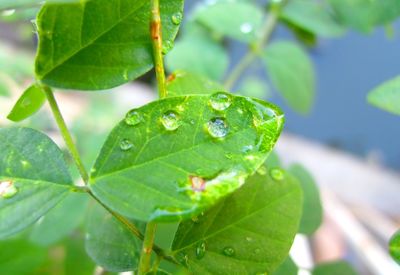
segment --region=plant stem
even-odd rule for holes
[[[279,18],[280,8],[282,7],[274,6],[268,14],[265,21],[264,25],[261,30],[260,39],[253,45],[249,47],[249,51],[246,54],[237,64],[233,69],[225,81],[224,85],[227,90],[231,90],[240,77],[244,72],[253,62],[263,49],[268,42],[277,24]]]
[[[153,52],[157,82],[159,94],[159,98],[166,98],[167,94],[165,82],[165,74],[163,61],[162,46],[162,37],[161,24],[160,9],[159,0],[151,0],[152,8],[152,15],[150,28],[153,47]]]
[[[74,161],[85,184],[87,184],[89,179],[88,174],[85,168],[81,159],[78,151],[74,143],[71,135],[67,127],[64,119],[61,113],[55,98],[53,92],[49,86],[43,86],[46,96],[52,111],[53,115],[58,126],[60,130],[61,134],[70,153]]]
[[[148,223],[147,224],[145,234],[143,242],[143,247],[141,253],[138,271],[139,271],[138,275],[146,274],[150,269],[151,251],[152,253],[154,240],[157,224],[154,222],[150,222]]]

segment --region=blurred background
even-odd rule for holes
[[[308,114],[299,114],[289,107],[270,82],[261,61],[251,65],[234,86],[233,91],[269,100],[282,108],[287,116],[284,134],[278,144],[276,151],[284,166],[299,162],[308,169],[321,189],[324,210],[324,223],[312,238],[299,235],[292,250],[292,255],[305,275],[314,263],[345,258],[352,263],[361,274],[400,274],[400,270],[388,256],[386,243],[400,225],[400,117],[387,113],[369,105],[366,100],[367,93],[381,83],[400,74],[400,23],[394,23],[376,27],[365,33],[350,28],[338,37],[318,37],[310,43],[303,43],[302,47],[307,51],[314,65],[316,74],[316,92],[314,104]],[[128,110],[157,98],[151,72],[136,81],[117,88],[112,93],[108,91],[94,92],[61,91],[55,95],[61,100],[60,107],[83,155],[86,167],[90,168],[109,131],[124,115]],[[22,92],[34,79],[33,65],[37,40],[33,21],[37,7],[24,10],[5,10],[0,13],[0,127],[16,125],[5,118]],[[34,116],[18,124],[46,131],[60,146],[64,146],[47,106]],[[227,74],[247,51],[248,47],[243,43],[224,37],[223,44],[229,60]],[[183,32],[193,12],[216,2],[187,0]],[[298,37],[286,24],[280,24],[271,39],[297,41]],[[167,58],[167,68],[170,74],[175,68],[175,63]],[[172,48],[171,55],[182,45]],[[184,38],[178,37],[177,45]]]

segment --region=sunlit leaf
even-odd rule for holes
[[[264,273],[271,274],[286,258],[297,230],[301,214],[302,194],[301,189],[297,181],[282,170],[266,171],[262,174],[258,173],[250,178],[242,188],[218,204],[208,212],[191,221],[183,222],[178,229],[173,246],[173,250],[180,262],[184,265],[188,266],[193,274],[259,274]]]
[[[33,223],[52,208],[72,190],[72,180],[69,174],[68,169],[60,149],[45,135],[32,129],[24,128],[5,128],[0,130],[0,239],[5,238],[25,228]]]
[[[396,232],[392,237],[389,244],[389,250],[391,255],[396,262],[400,265],[400,230]]]
[[[379,108],[394,114],[400,115],[400,76],[395,78],[382,84],[373,90],[369,93],[367,99],[369,103]]]
[[[223,197],[234,191],[241,186],[247,176],[251,174],[263,163],[277,140],[283,125],[283,114],[274,106],[264,101],[223,93],[210,95],[200,95],[173,97],[153,102],[140,108],[129,112],[126,119],[118,124],[110,134],[94,166],[90,181],[90,188],[98,198],[114,210],[128,217],[139,220],[176,220],[189,217],[207,208]]]
[[[117,86],[132,80],[150,70],[153,66],[152,48],[149,23],[151,13],[150,0],[90,0],[82,2],[69,4],[45,4],[38,15],[37,22],[39,37],[39,45],[36,63],[36,75],[43,82],[51,86],[74,89],[91,90],[105,89]],[[182,16],[183,6],[183,0],[172,1],[160,0],[163,39],[165,44],[172,43],[180,25],[171,18],[178,13]]]

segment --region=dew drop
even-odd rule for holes
[[[168,40],[167,40],[163,42],[162,49],[162,54],[165,55],[170,51],[171,51],[174,46],[174,43],[172,41]]]
[[[228,134],[229,130],[228,126],[224,118],[220,118],[218,117],[210,120],[207,124],[207,128],[208,132],[212,137],[217,138],[222,138],[226,136]]]
[[[133,146],[132,142],[131,141],[127,139],[124,139],[120,141],[120,149],[124,151],[126,151],[130,150]]]
[[[141,114],[135,109],[133,109],[128,112],[125,117],[125,122],[127,125],[134,126],[140,123],[143,119]]]
[[[251,242],[253,241],[252,237],[246,237],[246,241]]]
[[[235,252],[234,248],[230,247],[225,247],[223,250],[223,254],[230,257],[234,256]]]
[[[177,129],[180,125],[180,120],[179,116],[176,112],[172,111],[166,111],[161,118],[161,121],[165,129],[169,131],[173,131]]]
[[[257,169],[257,173],[261,175],[266,175],[267,173],[267,168],[263,165],[261,166]]]
[[[204,257],[206,250],[206,243],[203,241],[201,241],[201,243],[200,241],[196,247],[196,258],[198,259],[202,259]]]
[[[252,145],[246,145],[248,146],[244,146],[242,149],[243,153],[248,153],[252,151],[253,149],[254,151],[254,146]]]
[[[246,22],[244,23],[240,26],[240,31],[245,34],[246,34],[250,33],[253,29],[253,27],[251,23]]]
[[[282,181],[284,178],[285,177],[284,174],[283,170],[279,168],[274,168],[272,169],[271,169],[269,173],[270,173],[270,175],[274,180],[278,181]]]
[[[6,198],[11,198],[17,194],[18,193],[18,189],[14,186],[12,181],[7,180],[5,181],[0,182],[0,196],[3,198],[8,199]]]
[[[222,111],[228,108],[231,104],[231,98],[229,94],[222,92],[218,92],[211,95],[210,100],[210,104],[212,108],[218,111]]]
[[[188,261],[189,259],[187,254],[182,252],[181,252],[177,254],[177,258],[178,262],[187,267],[188,265]]]
[[[178,13],[173,14],[171,18],[172,23],[176,25],[178,25],[182,22],[183,16],[181,12],[176,12]]]
[[[190,176],[190,180],[192,188],[193,191],[198,192],[204,191],[206,185],[206,181],[203,178],[195,176]]]

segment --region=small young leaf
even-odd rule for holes
[[[70,234],[74,230],[82,223],[88,200],[87,201],[88,196],[85,194],[79,193],[69,194],[68,197],[37,222],[33,228],[30,236],[30,240],[35,243],[44,246],[48,246],[54,244]]]
[[[187,71],[178,70],[170,75],[167,80],[166,87],[168,92],[168,96],[178,96],[194,94],[211,94],[215,92],[224,90],[223,86],[218,83],[212,81],[203,76],[197,74],[186,72]]]
[[[389,244],[389,251],[394,260],[400,265],[400,230],[396,232],[392,237]]]
[[[314,34],[324,37],[336,37],[344,34],[345,29],[336,22],[330,13],[328,5],[316,1],[304,0],[293,0],[288,2],[283,11],[281,15],[281,18]]]
[[[313,105],[315,94],[315,79],[313,65],[306,53],[299,47],[297,45],[290,42],[284,42],[275,42],[266,48],[263,57],[270,79],[276,88],[288,102],[289,106],[298,112],[304,114],[308,113]]]
[[[382,84],[373,90],[369,93],[367,99],[369,103],[381,109],[385,110],[394,114],[400,115],[400,76],[399,76]]]
[[[180,40],[176,43],[174,48],[166,57],[166,64],[168,71],[184,70],[191,73],[199,74],[214,80],[218,80],[222,78],[228,66],[229,60],[228,53],[220,43],[214,40],[204,28],[196,24],[190,24],[185,31]]]
[[[261,9],[254,4],[247,2],[228,1],[226,2],[221,2],[206,6],[197,12],[194,17],[199,22],[215,31],[232,38],[245,42],[253,42],[257,37],[257,32],[261,26],[264,15]]]
[[[27,88],[18,100],[13,108],[7,117],[10,120],[16,122],[21,121],[31,116],[38,111],[42,107],[46,100],[46,97],[42,87],[38,84],[34,84]]]
[[[252,274],[271,273],[284,261],[287,256],[297,230],[301,215],[302,193],[298,183],[292,176],[279,169],[280,176],[277,178],[278,171],[269,171],[262,175],[258,173],[248,179],[245,185],[229,197],[222,201],[205,214],[192,221],[183,222],[178,229],[173,246],[173,251],[180,262],[188,267],[193,274]]]
[[[288,257],[273,273],[273,275],[298,275],[299,268],[297,266],[291,258],[292,257]]]
[[[38,268],[44,263],[46,259],[46,255],[47,251],[43,248],[31,244],[25,240],[8,240],[0,242],[0,274],[39,274],[39,272],[37,273],[34,271],[39,271]]]
[[[20,231],[33,223],[52,208],[68,194],[72,188],[72,181],[66,164],[61,151],[48,137],[41,133],[32,129],[26,128],[5,128],[0,130],[0,239],[5,238]]]
[[[139,260],[140,252],[142,246],[140,241],[120,222],[107,211],[97,203],[92,205],[88,216],[87,231],[85,244],[86,250],[90,257],[99,265],[103,267],[108,271],[119,272],[132,270],[136,268]],[[143,230],[144,224],[139,225]]]
[[[312,275],[339,275],[337,274],[344,275],[357,275],[357,273],[350,264],[345,261],[333,261],[335,262],[330,262],[317,265],[312,271]]]
[[[36,74],[38,79],[51,86],[74,89],[91,90],[97,90],[111,88],[130,81],[149,71],[153,66],[152,48],[149,23],[150,24],[151,9],[149,0],[91,0],[70,4],[57,4],[49,3],[45,4],[38,15],[37,22],[39,37],[39,44],[36,62]],[[170,1],[166,0],[160,0],[160,6],[163,40],[164,44],[172,44],[179,27],[172,17],[183,13],[183,0]]]
[[[299,164],[295,164],[289,167],[289,172],[296,177],[299,181],[302,187],[304,196],[303,205],[303,209],[302,218],[300,224],[299,233],[310,235],[314,233],[318,229],[322,222],[323,216],[322,204],[321,201],[318,188],[312,176],[304,167]]]
[[[100,200],[114,210],[128,217],[138,220],[179,220],[199,213],[212,205],[218,200],[239,188],[247,176],[251,174],[262,164],[273,147],[281,131],[283,124],[283,115],[279,109],[269,103],[254,99],[236,96],[224,92],[211,95],[197,95],[165,98],[128,112],[126,119],[117,125],[108,138],[94,166],[89,187]]]

